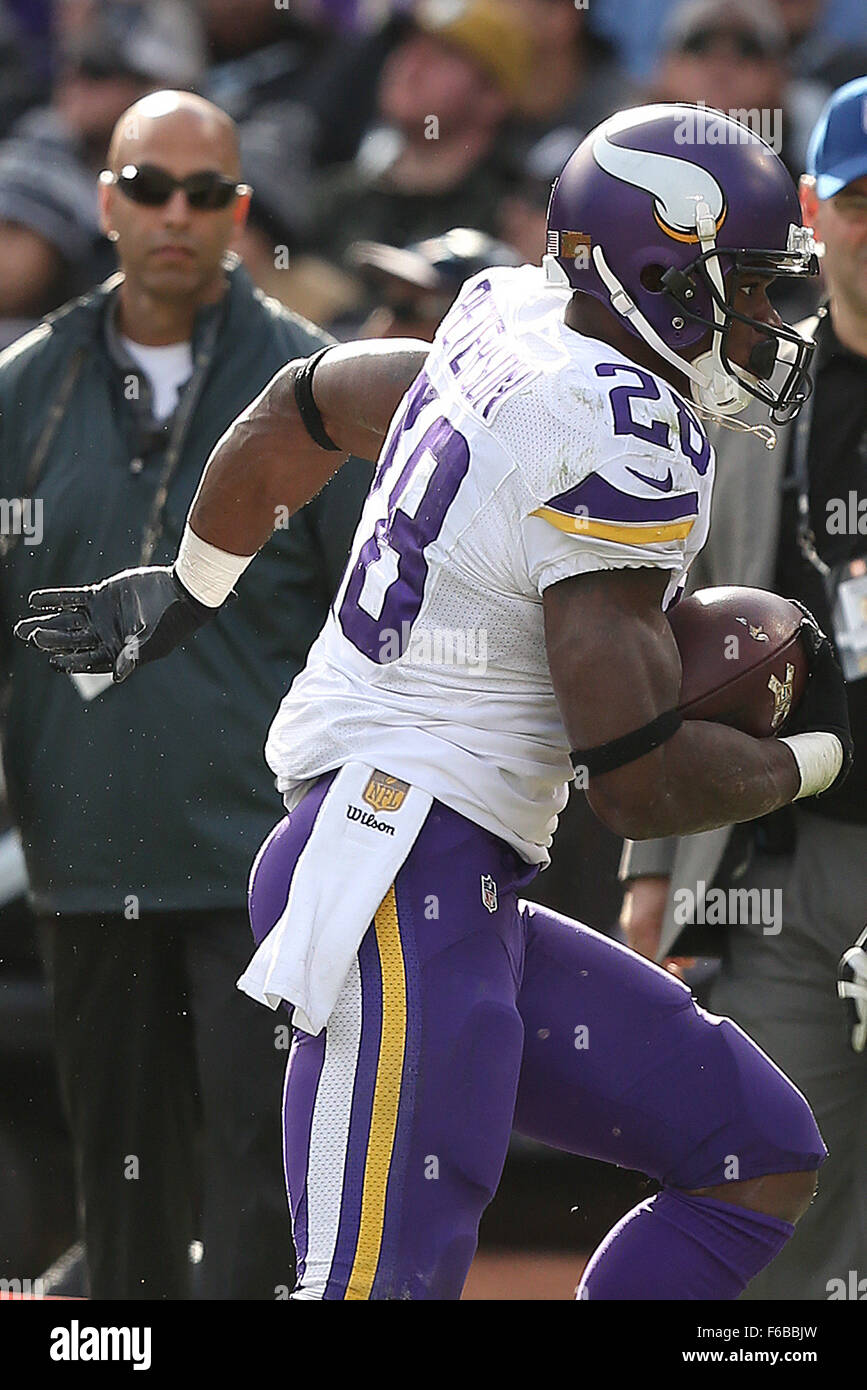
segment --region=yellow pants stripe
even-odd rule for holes
[[[382,976],[382,1021],[379,1053],[364,1175],[360,1224],[352,1271],[345,1294],[345,1300],[365,1300],[370,1298],[380,1255],[384,1225],[387,1188],[397,1123],[406,1040],[406,982],[395,894],[392,886],[375,916],[374,923]]]

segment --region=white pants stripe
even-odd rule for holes
[[[292,1296],[296,1299],[322,1299],[330,1276],[338,1238],[354,1085],[360,1049],[362,1025],[362,993],[360,969],[357,958],[352,965],[326,1030],[325,1052],[312,1117],[309,1153],[315,1156],[315,1168],[308,1167],[306,1178],[308,1246],[304,1279]]]

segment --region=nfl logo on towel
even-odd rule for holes
[[[481,878],[481,895],[483,904],[490,913],[494,913],[497,909],[498,904],[497,887],[495,882],[492,877],[483,875]]]
[[[409,784],[394,777],[376,770],[371,776],[363,793],[363,800],[381,814],[397,812],[402,805],[409,790]]]

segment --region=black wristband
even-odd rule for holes
[[[682,717],[677,709],[671,709],[661,714],[642,727],[604,744],[585,750],[573,750],[570,756],[574,770],[585,767],[589,776],[599,775],[613,770],[643,756],[671,738],[682,725]]]
[[[303,423],[312,439],[322,448],[329,451],[342,452],[326,432],[319,409],[313,397],[313,377],[315,369],[322,357],[334,345],[327,345],[308,358],[301,369],[295,376],[294,387],[295,400]]]

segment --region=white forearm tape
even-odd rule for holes
[[[225,601],[237,581],[256,556],[238,556],[224,551],[199,538],[187,523],[180,545],[174,567],[177,577],[193,597],[208,607],[217,608]]]
[[[781,738],[780,741],[790,747],[798,767],[801,779],[801,786],[794,800],[800,799],[821,793],[833,783],[842,768],[843,760],[843,748],[836,735],[821,730]]]

